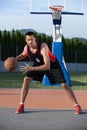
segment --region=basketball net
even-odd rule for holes
[[[64,6],[49,6],[50,9],[52,9],[52,13],[53,19],[60,19],[61,15],[61,11],[63,10]]]

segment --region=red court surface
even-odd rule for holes
[[[52,89],[30,89],[28,95],[26,99],[25,106],[27,108],[38,108],[42,109],[40,108],[57,109],[72,109],[73,111],[74,107],[73,104],[69,98],[66,94],[64,90]],[[2,89],[1,87],[0,92],[0,107],[9,108],[16,108],[18,106],[20,99],[20,95],[21,89]],[[82,108],[83,109],[87,110],[87,90],[74,90],[74,92],[78,101]]]

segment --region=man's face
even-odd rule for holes
[[[25,39],[28,46],[34,48],[36,44],[36,38],[32,35],[30,36],[28,35],[27,34]]]

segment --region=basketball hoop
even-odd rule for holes
[[[49,6],[50,9],[52,9],[52,14],[53,20],[53,24],[59,24],[60,26],[61,22],[61,10],[63,10],[64,6],[59,6],[61,5],[57,6],[59,5],[55,5],[53,6]]]
[[[64,6],[49,6],[49,8],[53,10],[55,12],[57,12],[63,10]]]

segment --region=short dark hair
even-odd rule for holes
[[[32,34],[35,38],[36,37],[35,33],[31,31],[30,31],[26,33],[25,32],[25,37],[27,35],[31,36]]]

